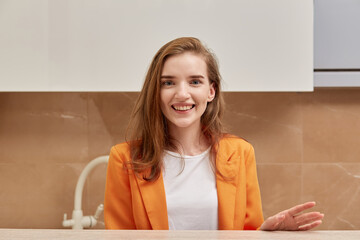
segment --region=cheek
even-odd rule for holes
[[[207,104],[208,100],[209,94],[208,92],[200,92],[202,93],[198,94],[198,101],[202,103],[203,104]]]
[[[168,97],[166,93],[166,92],[161,91],[160,94],[160,104],[162,112],[164,112],[166,105],[167,107],[168,101]]]

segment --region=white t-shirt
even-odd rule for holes
[[[164,162],[164,169],[163,174],[168,214],[169,230],[218,230],[218,202],[215,175],[211,167],[209,159],[210,153],[210,148],[197,156],[182,156],[185,162],[183,171],[181,173],[182,165],[181,155],[173,152],[165,151]]]

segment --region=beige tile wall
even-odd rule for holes
[[[224,120],[230,132],[243,137],[253,144],[255,148],[265,217],[304,201],[315,200],[318,204],[316,209],[325,213],[324,224],[317,229],[360,229],[360,137],[360,89],[318,89],[311,93],[225,93],[227,112]],[[75,186],[81,171],[90,160],[101,155],[107,155],[111,146],[124,140],[125,131],[133,103],[138,94],[134,93],[0,93],[0,228],[62,228],[61,224],[64,212],[71,216]],[[84,215],[93,214],[98,204],[103,203],[106,164],[97,167],[90,175],[86,183],[83,195],[83,205]],[[104,228],[100,223],[96,228]]]

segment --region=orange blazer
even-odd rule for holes
[[[155,182],[148,182],[135,176],[132,170],[124,170],[123,165],[125,162],[130,161],[130,153],[128,143],[122,143],[112,147],[108,164],[105,193],[104,210],[105,227],[108,229],[140,229],[169,230],[168,221],[166,199],[162,174]],[[226,137],[220,140],[216,158],[216,167],[226,178],[224,179],[220,174],[216,173],[216,180],[218,200],[218,230],[254,230],[259,228],[263,221],[261,201],[256,169],[256,165],[253,146],[242,139],[235,137]]]

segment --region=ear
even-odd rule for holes
[[[210,102],[215,98],[216,92],[214,85],[214,83],[212,83],[211,82],[210,87],[208,98],[208,102]]]

